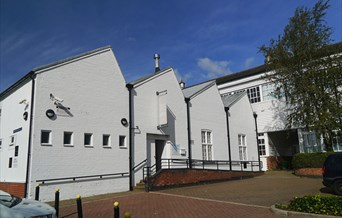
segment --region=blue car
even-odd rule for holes
[[[1,190],[0,191],[0,217],[3,218],[29,218],[33,217],[38,218],[56,218],[56,210],[52,207],[45,203],[38,201],[20,198],[12,195],[8,193]]]
[[[330,155],[326,158],[326,159],[323,166],[323,184],[327,187],[332,188],[333,191],[338,195],[342,195],[342,153],[335,153]]]

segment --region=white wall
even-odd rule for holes
[[[128,172],[128,148],[119,148],[119,135],[126,135],[127,146],[129,130],[120,123],[121,118],[128,118],[128,94],[123,76],[112,51],[108,48],[91,54],[50,69],[44,69],[44,72],[38,72],[36,80],[36,104],[34,128],[30,188],[30,197],[34,196],[34,188],[37,180],[69,177]],[[128,177],[124,178],[65,183],[58,183],[41,187],[41,200],[52,200],[55,188],[61,188],[61,199],[74,198],[78,193],[82,196],[112,192],[124,191],[129,189]],[[52,145],[40,145],[41,130],[51,130]],[[63,144],[63,131],[73,131],[73,146],[69,147]],[[63,100],[62,104],[66,107],[70,107],[69,112],[56,108],[54,101],[50,99],[50,93]],[[84,133],[93,133],[93,147],[85,147],[84,142]],[[102,144],[102,134],[110,134],[111,140],[111,147],[105,149]],[[48,109],[53,109],[57,115],[56,119],[49,119],[45,114]]]
[[[227,131],[226,122],[226,117],[222,100],[216,85],[215,85],[191,99],[190,115],[191,121],[191,140],[193,140],[192,151],[192,158],[202,160],[202,149],[201,130],[208,130],[212,131],[213,155],[213,160],[229,160],[228,147]]]
[[[147,146],[151,146],[151,164],[155,164],[154,155],[153,139],[158,139],[158,136],[153,137],[149,134],[168,135],[169,137],[163,153],[163,158],[187,158],[187,156],[181,156],[172,151],[173,147],[183,148],[187,149],[187,132],[186,125],[187,121],[186,114],[186,106],[182,92],[180,88],[173,69],[170,68],[154,77],[142,83],[136,85],[134,89],[134,98],[133,102],[134,112],[134,126],[139,126],[139,129],[135,129],[134,154],[134,165],[136,165],[147,158]],[[166,103],[167,116],[168,124],[160,129],[156,128],[159,124],[158,119],[160,118],[159,113],[162,106],[159,98],[163,98],[162,101]],[[138,182],[142,176],[142,172],[138,171],[135,175],[135,182]],[[159,96],[155,92],[162,92]],[[147,134],[151,136],[147,140]]]
[[[232,155],[232,160],[239,160],[239,156],[238,135],[241,134],[246,135],[248,157],[246,158],[250,161],[258,161],[258,154],[256,137],[254,117],[253,116],[253,112],[248,99],[247,95],[246,95],[230,107],[229,114],[230,139]]]
[[[27,154],[28,148],[28,143],[31,107],[31,94],[32,82],[29,81],[19,88],[13,93],[1,101],[0,137],[2,140],[2,145],[0,151],[0,182],[12,182],[25,183],[26,179]],[[15,141],[14,145],[10,146],[11,135],[15,137]],[[15,146],[19,146],[18,156],[15,158]],[[12,168],[9,168],[9,157],[13,158]],[[26,121],[23,118],[23,114],[28,111],[28,117]],[[24,99],[26,102],[20,104]]]

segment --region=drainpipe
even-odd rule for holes
[[[225,109],[226,115],[227,133],[228,145],[228,149],[229,163],[230,171],[232,171],[232,167],[231,152],[230,134],[229,125],[229,110],[230,108],[228,107],[223,108]]]
[[[33,115],[34,105],[35,97],[34,99],[35,93],[35,76],[33,71],[30,72],[31,76],[30,77],[32,81],[31,94],[31,101],[29,125],[29,131],[28,146],[27,163],[26,174],[25,189],[24,194],[25,198],[26,198],[30,197],[28,195],[30,174],[30,166],[31,160],[30,162],[31,156],[32,139],[33,131]]]
[[[255,122],[256,139],[257,145],[258,157],[259,167],[259,171],[261,171],[260,158],[259,142],[258,138],[258,134],[257,121],[257,113],[255,112],[253,112],[253,114]]]
[[[190,114],[190,98],[185,98],[185,100],[187,108],[187,123],[188,139],[188,155],[189,167],[191,170],[192,166],[192,159],[191,142],[191,131]]]
[[[133,149],[132,151],[133,145],[133,133],[134,129],[133,126],[133,118],[132,103],[133,99],[131,98],[133,97],[132,94],[133,85],[131,84],[127,84],[126,87],[128,89],[129,93],[129,190],[132,191],[133,191],[133,173],[134,175],[133,168]]]

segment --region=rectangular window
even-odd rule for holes
[[[73,145],[73,132],[64,132],[64,136],[63,141],[64,145],[71,146]]]
[[[2,148],[2,139],[0,139],[0,151]]]
[[[15,146],[15,152],[14,156],[17,157],[18,157],[19,151],[19,146]]]
[[[240,160],[245,161],[247,160],[247,150],[246,139],[246,135],[240,134],[238,136],[239,155]]]
[[[13,158],[11,156],[9,159],[9,163],[8,167],[11,168],[12,168]]]
[[[202,159],[205,160],[213,160],[212,136],[212,131],[208,130],[202,130],[201,132],[202,150]]]
[[[110,143],[111,145],[110,140],[110,135],[104,134],[103,137],[103,141],[102,139],[103,143],[103,146],[106,147],[110,147]]]
[[[266,155],[265,142],[265,138],[263,133],[259,133],[258,136],[259,153],[261,155]]]
[[[247,94],[251,103],[256,103],[261,101],[260,93],[260,89],[258,85],[257,87],[248,88],[247,90]]]
[[[9,146],[13,146],[15,143],[15,136],[13,135],[11,136],[10,137],[10,142]]]
[[[93,134],[91,133],[85,133],[84,136],[84,145],[87,146],[93,146]]]
[[[41,130],[41,144],[50,145],[51,145],[51,131],[49,130]]]
[[[126,148],[127,147],[126,142],[126,136],[121,136],[123,135],[119,136],[119,147],[122,148]]]

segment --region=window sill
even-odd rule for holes
[[[84,145],[84,147],[89,148],[94,148],[94,146],[92,145]]]
[[[70,144],[64,144],[64,147],[74,147],[74,145]]]
[[[127,146],[119,146],[120,149],[128,149]]]
[[[52,144],[50,143],[41,143],[41,146],[52,146]]]
[[[103,146],[103,148],[109,149],[113,148],[110,146]]]

